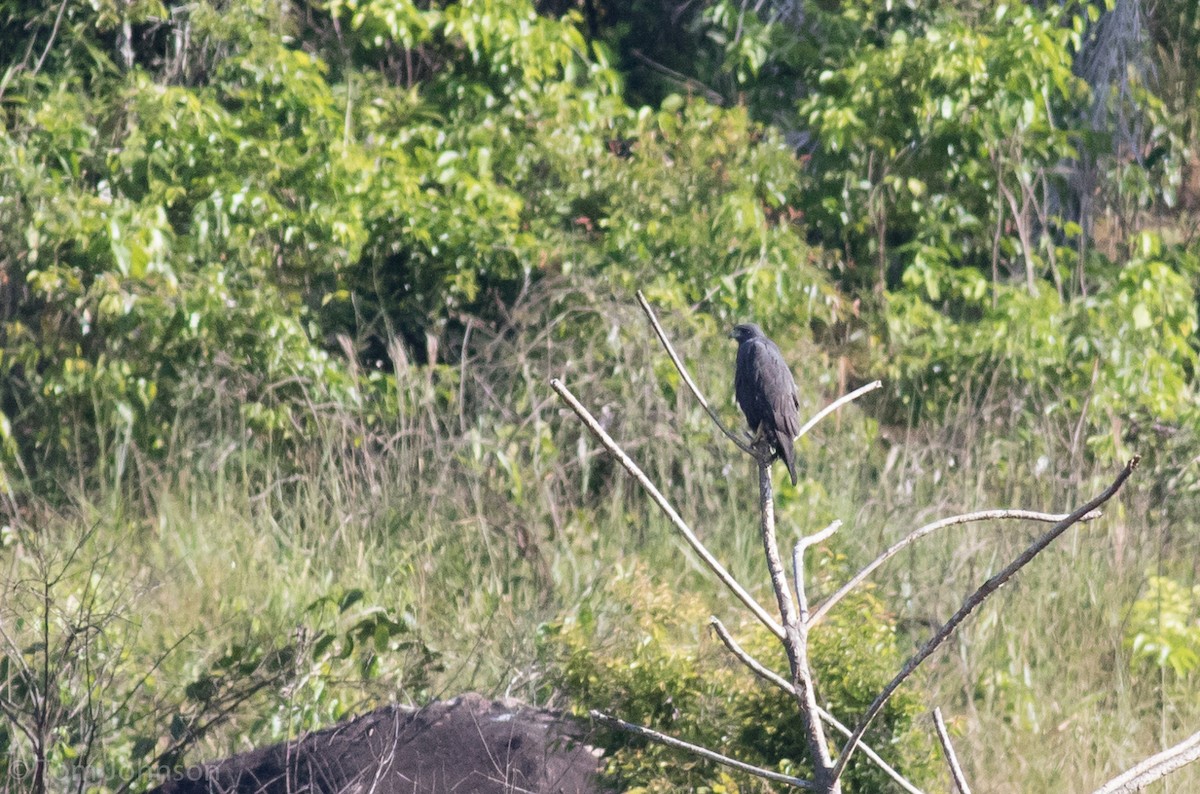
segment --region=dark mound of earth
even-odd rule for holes
[[[538,792],[570,794],[591,794],[605,791],[596,776],[602,765],[599,752],[585,744],[587,727],[565,716],[507,701],[490,701],[474,693],[436,703],[418,709],[395,706],[385,707],[338,726],[305,735],[299,739],[196,766],[165,780],[151,794],[293,794],[299,792],[331,794],[411,794],[415,792]]]

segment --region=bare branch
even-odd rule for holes
[[[664,745],[685,750],[700,757],[776,782],[785,783],[795,787],[810,790],[815,788],[812,782],[758,767],[728,757],[709,749],[669,736],[645,727],[624,721],[596,710],[590,710],[589,715],[595,720],[649,739]]]
[[[803,560],[804,554],[808,547],[824,541],[833,535],[842,525],[841,520],[836,520],[824,529],[813,535],[802,538],[795,544],[793,551],[793,569],[794,583],[799,609],[799,618],[801,625],[808,626],[809,618],[809,608],[804,578],[804,567]]]
[[[692,530],[648,477],[608,434],[559,379],[551,379],[550,385],[571,408],[600,442],[638,482],[667,516],[678,531],[709,568],[754,614],[769,630],[782,640],[785,636],[783,627],[770,616],[763,607],[741,586],[703,545]]]
[[[835,520],[825,528],[818,532],[800,539],[797,544],[805,549],[829,539],[834,534],[842,527],[842,520]]]
[[[789,694],[795,696],[795,691],[790,683],[773,671],[766,667],[742,648],[733,638],[719,619],[714,616],[710,620],[710,624],[729,651],[758,676]],[[925,794],[921,790],[908,781],[865,743],[859,743],[863,753],[910,794]],[[851,730],[825,709],[818,707],[818,713],[821,719],[846,737],[853,735]]]
[[[815,415],[798,431],[797,438],[802,437],[820,421],[843,406],[874,390],[881,388],[883,382],[876,380],[836,399]]]
[[[747,454],[755,455],[750,445],[733,431],[726,427],[701,392],[677,354],[643,293],[639,290],[637,294],[638,301],[649,320],[655,332],[677,370],[684,381],[699,403],[722,432],[741,450]]]
[[[949,767],[953,781],[958,790],[959,794],[972,794],[970,790],[950,740],[940,709],[935,706],[933,713],[935,728]]]
[[[872,761],[884,772],[895,781],[906,791],[910,794],[925,794],[921,790],[906,779],[871,748],[866,743],[860,742],[859,746],[863,754]],[[850,729],[830,713],[821,708],[817,711],[824,722],[828,723],[844,736],[849,737],[853,734]]]
[[[768,668],[743,649],[734,639],[722,622],[713,615],[710,619],[710,624],[727,648],[754,673],[767,682],[794,696],[795,690],[791,683],[778,674]]]
[[[1007,510],[1000,509],[979,511],[941,519],[917,529],[890,547],[857,573],[844,585],[813,611],[810,623],[814,626],[823,619],[830,609],[867,578],[878,568],[905,548],[920,539],[940,529],[969,522],[1004,519],[1017,519],[1047,522],[1058,522],[1067,519],[1068,514],[1055,514],[1025,510]],[[1094,511],[1082,517],[1081,521],[1090,521],[1103,515],[1100,511]]]
[[[771,463],[768,457],[767,461],[760,458],[758,466],[761,523],[760,528],[769,573],[784,628],[796,625],[797,617],[796,606],[792,599],[791,590],[788,585],[779,553],[776,537],[774,513],[773,486],[771,475]],[[790,645],[790,638],[786,638],[785,645]],[[794,649],[789,646],[789,653]]]
[[[806,742],[814,765],[814,773],[816,784],[820,790],[834,794],[840,791],[836,779],[830,776],[833,765],[828,744],[819,716],[812,674],[808,656],[807,628],[802,622],[785,575],[777,544],[770,456],[758,458],[761,532],[768,569],[780,612],[785,633],[784,644],[788,657],[794,696],[799,709]],[[803,586],[797,582],[797,592],[803,593]]]
[[[59,7],[52,30],[42,53],[32,71],[35,75],[39,73],[51,49],[60,27],[63,17],[65,9],[68,5],[67,0],[63,0]]]
[[[954,631],[978,606],[1065,531],[1115,495],[1140,463],[1140,456],[1136,456],[1129,461],[1109,487],[1103,492],[1056,524],[1001,571],[989,579],[967,598],[962,606],[908,662],[884,689],[867,710],[858,726],[841,753],[833,772],[834,782],[842,775],[858,743],[874,718],[903,681],[951,635]]]
[[[1179,743],[1143,761],[1095,791],[1094,794],[1130,794],[1141,790],[1151,783],[1183,767],[1200,759],[1200,731]]]

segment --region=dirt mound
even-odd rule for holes
[[[154,789],[152,794],[290,794],[298,792],[399,794],[417,792],[534,792],[585,794],[604,791],[596,778],[601,764],[596,751],[584,744],[586,728],[568,717],[506,701],[490,701],[473,693],[449,701],[433,703],[418,710],[391,705],[335,727],[306,735],[299,739],[193,767]]]

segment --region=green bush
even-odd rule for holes
[[[991,389],[1012,395],[1015,407],[1046,412],[1073,426],[1084,417],[1087,445],[1100,460],[1124,458],[1122,423],[1131,430],[1157,424],[1170,425],[1195,421],[1193,382],[1197,369],[1194,275],[1198,272],[1196,256],[1183,250],[1165,250],[1156,236],[1146,233],[1136,240],[1137,256],[1102,280],[1091,294],[1064,301],[1046,284],[1031,293],[1021,286],[990,287],[982,276],[967,270],[941,272],[938,278],[924,278],[911,271],[905,277],[916,290],[889,294],[888,331],[892,351],[886,366],[902,403],[915,407],[918,414],[938,416],[964,392],[984,398]],[[954,314],[937,310],[948,303],[958,307]]]
[[[544,626],[538,641],[550,670],[543,694],[561,696],[580,714],[594,708],[765,768],[803,777],[812,775],[794,700],[751,674],[708,631],[705,604],[670,585],[653,582],[640,567],[613,577],[566,620]],[[813,634],[812,661],[822,704],[850,725],[903,663],[889,615],[875,598],[864,594],[845,603]],[[608,775],[624,791],[772,791],[763,781],[613,729],[600,731],[599,742],[609,750]],[[920,687],[910,687],[891,699],[864,739],[904,775],[919,784],[932,778],[939,767],[928,731],[916,725],[925,708]],[[742,625],[743,647],[766,665],[786,675],[787,663],[779,642],[760,625]],[[875,792],[892,790],[895,783],[863,757],[854,758],[845,776],[846,791]],[[830,732],[832,744],[836,747],[841,735]]]

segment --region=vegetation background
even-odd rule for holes
[[[1200,10],[1194,0],[944,0],[540,0],[191,0],[0,1],[0,785],[10,791],[141,789],[162,769],[282,739],[391,700],[418,703],[472,689],[578,711],[595,705],[775,768],[803,773],[805,758],[785,705],[727,660],[705,629],[707,614],[741,614],[699,571],[656,513],[554,399],[547,379],[562,377],[661,484],[740,579],[767,587],[756,543],[752,464],[730,453],[659,352],[631,297],[644,289],[704,388],[733,423],[731,324],[755,319],[782,345],[809,411],[862,380],[884,378],[882,396],[826,425],[802,445],[803,482],[779,487],[784,535],[846,521],[810,571],[823,593],[911,527],[946,514],[987,507],[1069,508],[1096,492],[1133,451],[1145,467],[1105,518],[1074,531],[981,612],[872,730],[872,745],[931,791],[949,788],[930,739],[929,707],[946,710],[969,776],[984,792],[1084,791],[1200,727],[1200,542],[1197,284],[1200,268]],[[1033,528],[973,524],[908,551],[818,631],[821,696],[846,723],[966,592],[1023,548]],[[625,788],[757,791],[759,783],[640,744],[613,755],[613,780]],[[890,790],[859,758],[850,790]],[[1164,790],[1195,791],[1200,774],[1182,772]],[[746,624],[739,635],[765,655],[769,645]]]

